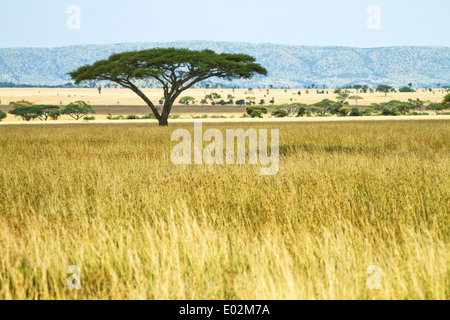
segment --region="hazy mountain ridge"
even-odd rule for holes
[[[343,86],[348,84],[365,83],[373,85],[384,83],[395,86],[402,86],[412,82],[415,86],[433,86],[437,84],[450,85],[450,47],[400,47],[378,48],[319,47],[225,42],[180,41],[163,43],[135,43],[104,45],[85,45],[55,48],[10,48],[0,49],[0,82],[8,82],[38,85],[54,85],[66,83],[70,80],[67,73],[85,64],[89,64],[115,53],[159,47],[172,47],[199,50],[207,48],[217,52],[246,53],[256,57],[259,63],[268,69],[270,75],[266,78],[256,78],[251,81],[237,81],[236,84],[255,87],[267,85],[299,87],[314,84],[318,86],[325,85],[329,87]]]

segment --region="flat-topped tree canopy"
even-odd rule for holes
[[[211,50],[195,51],[185,49],[165,48],[157,48],[148,50],[128,52],[119,54],[114,54],[107,59],[99,61],[91,65],[84,66],[70,73],[71,78],[78,84],[84,81],[97,80],[105,80],[114,82],[124,87],[132,90],[137,94],[149,105],[162,127],[167,125],[167,121],[174,103],[181,93],[202,81],[215,77],[230,81],[234,79],[250,79],[256,75],[267,76],[267,70],[257,63],[255,58],[244,54],[230,54],[226,53],[218,54]],[[133,80],[142,80],[154,78],[162,85],[164,92],[164,105],[161,115],[155,106],[133,82]]]

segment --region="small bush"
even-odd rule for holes
[[[282,118],[290,116],[289,115],[289,114],[286,110],[280,109],[278,109],[273,112],[272,111],[272,116],[274,116],[278,118]]]
[[[110,120],[121,120],[125,119],[123,115],[118,115],[120,116],[115,117],[110,114],[108,114],[107,119]]]
[[[154,114],[150,113],[150,114],[144,116],[140,119],[148,120],[148,119],[152,120],[156,119],[156,116]]]
[[[261,107],[249,107],[245,110],[247,110],[247,114],[251,116],[253,118],[262,118],[263,113],[264,114],[267,114],[268,112],[267,108]]]
[[[359,108],[352,108],[351,111],[350,115],[351,117],[355,117],[362,116],[363,115],[361,111],[360,112]]]
[[[140,118],[139,116],[135,115],[129,115],[125,118],[128,120],[139,120]]]
[[[224,119],[228,117],[225,116],[214,115],[209,118],[213,119]]]
[[[96,119],[95,116],[89,116],[91,117],[87,116],[83,118],[85,119],[83,120],[88,121],[92,121]]]
[[[7,114],[4,112],[0,110],[0,121],[1,121],[7,117]]]

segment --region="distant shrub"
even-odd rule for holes
[[[10,102],[9,105],[15,108],[18,107],[28,106],[32,106],[35,104],[32,102],[24,100],[19,100],[21,101]]]
[[[346,116],[350,114],[351,111],[350,108],[346,107],[341,107],[343,108],[340,108],[338,112],[340,116],[346,117]]]
[[[416,92],[415,90],[409,87],[406,86],[401,88],[400,87],[399,92],[405,93],[409,93]]]
[[[0,110],[0,121],[1,121],[7,117],[7,114],[4,112]]]
[[[272,116],[274,116],[278,118],[282,118],[290,116],[289,115],[289,114],[286,110],[280,109],[278,109],[273,112],[272,111]]]
[[[139,120],[140,118],[139,116],[135,115],[129,115],[125,118],[128,120]]]
[[[173,119],[177,119],[181,118],[181,115],[175,114],[176,115],[172,115],[168,118]]]
[[[87,116],[83,118],[85,119],[83,120],[88,121],[92,121],[96,119],[95,116]]]
[[[360,112],[359,108],[352,108],[351,111],[350,116],[355,117],[361,116],[363,115],[361,111]]]
[[[125,118],[123,117],[125,116],[121,115],[115,117],[110,114],[108,114],[107,119],[110,120],[122,120]]]
[[[361,112],[363,116],[370,116],[374,114],[376,114],[376,110],[372,108],[368,108],[362,111]]]
[[[214,119],[223,119],[228,118],[226,116],[214,115],[209,118]]]
[[[148,119],[152,120],[156,119],[156,116],[155,115],[151,113],[151,114],[146,115],[141,118],[141,119],[148,120]]]
[[[262,118],[263,113],[264,114],[267,114],[268,112],[267,108],[262,107],[258,107],[254,106],[256,107],[248,107],[246,110],[248,115],[249,115],[253,118]]]

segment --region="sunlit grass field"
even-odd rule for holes
[[[193,125],[179,124],[164,128],[146,124],[118,125],[95,125],[13,126],[0,127],[0,299],[450,299],[450,246],[449,239],[450,179],[450,120],[313,123],[204,124],[204,130],[211,128],[280,129],[280,170],[277,176],[259,176],[259,166],[244,165],[202,166],[175,166],[169,157],[175,144],[170,141],[173,130],[181,127],[192,129]],[[67,267],[77,265],[81,271],[81,290],[67,290]],[[381,290],[368,290],[368,268],[373,265],[380,267]]]

